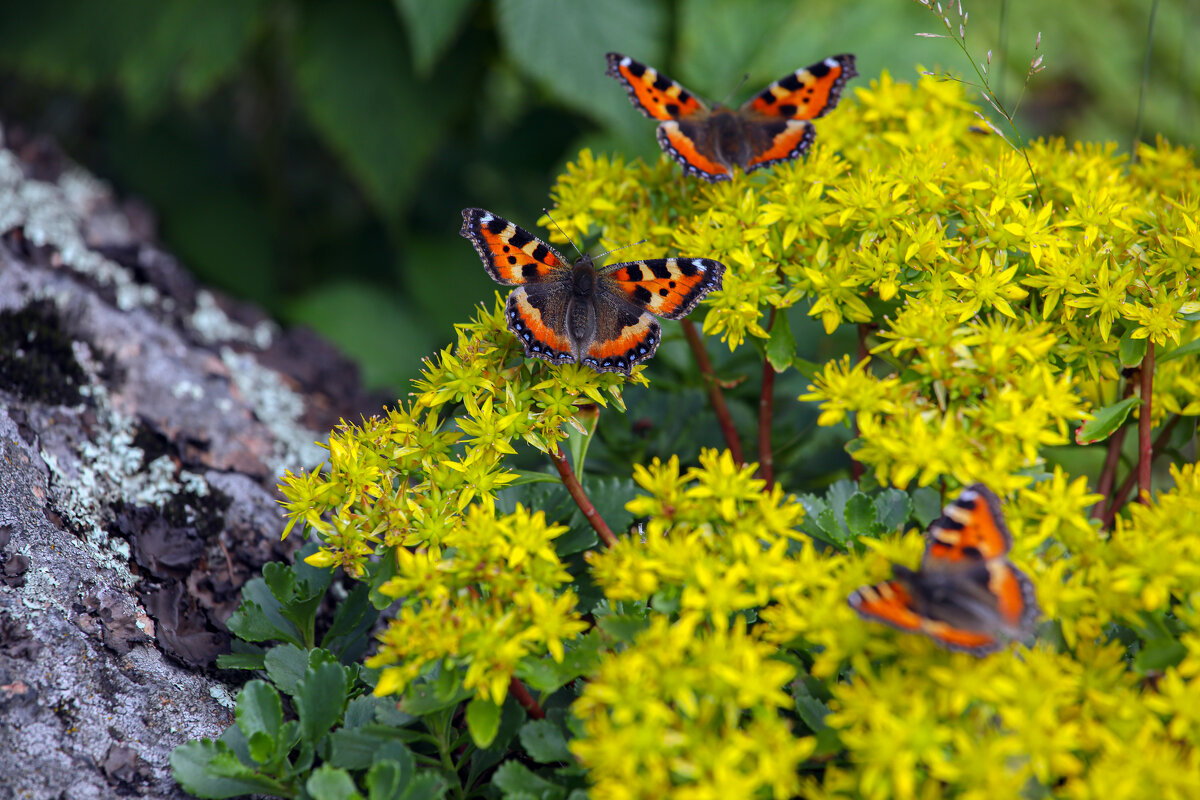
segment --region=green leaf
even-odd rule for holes
[[[447,696],[440,693],[435,685],[430,683],[421,683],[410,686],[399,703],[400,711],[418,718],[457,704],[473,694],[471,690],[463,689],[459,683],[453,693]]]
[[[443,136],[444,109],[451,94],[419,85],[413,77],[402,30],[383,3],[356,3],[352,11],[339,3],[317,3],[304,6],[293,48],[296,93],[300,105],[315,129],[342,161],[385,220],[398,217],[417,185],[420,169]],[[389,339],[377,334],[365,340],[375,347]],[[394,358],[411,350],[395,349]],[[420,114],[420,124],[414,124],[414,114]]]
[[[902,527],[912,515],[913,509],[912,501],[907,493],[889,487],[879,494],[875,499],[876,518],[884,531],[893,531]]]
[[[325,764],[314,770],[306,782],[305,787],[314,800],[355,800],[362,797],[358,792],[353,780],[347,771]]]
[[[545,764],[562,762],[573,763],[574,759],[568,748],[565,732],[561,725],[549,719],[531,720],[520,729],[519,737],[522,745],[533,760]]]
[[[273,596],[281,606],[285,606],[292,602],[295,596],[295,590],[296,576],[291,567],[285,563],[279,562],[270,562],[263,566],[263,578]]]
[[[400,800],[438,800],[445,796],[448,787],[443,779],[438,775],[430,771],[423,771],[415,776],[412,780],[406,782],[403,793],[398,796]],[[378,800],[375,794],[371,794],[370,800]]]
[[[237,652],[226,654],[222,654],[217,657],[217,666],[222,669],[234,669],[257,670],[265,668],[265,653],[261,650],[257,652]]]
[[[278,692],[265,681],[255,679],[248,682],[237,695],[235,714],[238,726],[245,735],[250,744],[251,756],[259,763],[270,763],[275,755],[275,739],[283,722],[282,704]],[[262,740],[262,736],[267,738],[266,744]]]
[[[649,620],[647,614],[608,614],[596,617],[596,622],[601,631],[619,642],[628,643],[632,642],[635,637],[649,626]]]
[[[844,515],[847,529],[855,537],[865,537],[874,535],[879,529],[876,520],[875,504],[869,496],[860,492],[856,492],[848,499],[844,509]]]
[[[243,601],[227,621],[227,626],[233,634],[244,641],[253,642],[280,641],[288,642],[298,645],[302,644],[302,639],[298,630],[294,625],[279,614],[277,601],[269,596],[269,606],[265,609],[260,603],[247,599],[247,595],[252,593],[251,585],[257,583],[261,585],[263,594],[270,594],[260,578],[254,578],[243,587]]]
[[[791,366],[795,357],[796,344],[790,326],[786,312],[780,311],[776,316],[770,331],[770,336],[766,346],[766,356],[772,367],[777,372],[783,372]]]
[[[556,474],[552,474],[544,472],[521,470],[517,469],[512,471],[518,476],[515,480],[506,485],[507,488],[519,486],[527,484],[538,483],[561,484],[561,477]]]
[[[1142,361],[1146,353],[1148,338],[1133,338],[1131,329],[1122,336],[1119,342],[1119,357],[1123,366],[1127,368],[1138,366]]]
[[[1160,355],[1156,355],[1156,364],[1160,364],[1184,357],[1192,356],[1200,353],[1200,339],[1196,339],[1164,353]]]
[[[1130,397],[1116,403],[1093,412],[1093,419],[1087,421],[1076,430],[1075,435],[1076,444],[1086,445],[1106,439],[1124,424],[1130,412],[1139,402],[1138,397]]]
[[[294,700],[301,727],[303,739],[314,746],[325,736],[342,715],[346,701],[346,672],[339,664],[322,663],[306,671]]]
[[[268,776],[260,774],[239,761],[224,742],[202,739],[184,743],[175,749],[170,756],[170,764],[173,778],[187,792],[197,797],[210,799],[229,798],[251,794],[263,794],[282,797],[291,797],[292,793],[280,782]]]
[[[492,781],[498,787],[507,795],[513,793],[526,792],[544,800],[562,800],[566,795],[565,788],[552,783],[535,774],[517,761],[510,760],[500,765],[494,774]]]
[[[1142,674],[1153,672],[1160,672],[1171,667],[1177,666],[1188,654],[1187,647],[1176,639],[1164,637],[1148,641],[1136,655],[1134,659],[1134,666]]]
[[[921,526],[926,527],[942,514],[942,502],[939,493],[928,487],[922,487],[912,491],[913,513]]]
[[[481,749],[485,749],[491,745],[497,734],[501,718],[501,706],[491,701],[476,696],[467,706],[466,711],[467,726],[475,745]]]
[[[339,604],[330,627],[321,640],[321,646],[337,655],[341,663],[355,663],[359,661],[368,644],[367,634],[378,617],[378,613],[370,602],[370,587],[364,583],[358,583]]]
[[[592,673],[600,661],[603,644],[598,634],[590,633],[567,646],[562,663],[555,662],[549,655],[538,658],[527,657],[518,662],[516,674],[532,688],[547,694],[555,691],[578,677]]]
[[[419,74],[428,76],[433,66],[462,26],[473,0],[439,0],[432,2],[425,0],[393,0],[393,4],[405,24],[412,53],[413,65]]]
[[[266,671],[268,676],[278,689],[291,696],[295,695],[299,689],[299,685],[309,665],[309,656],[307,651],[292,644],[285,644],[274,647],[266,653],[264,660]]]
[[[640,114],[633,113],[625,91],[617,82],[605,75],[605,54],[609,51],[620,51],[652,64],[661,64],[666,17],[663,5],[635,0],[608,0],[602,3],[549,0],[497,0],[494,7],[500,41],[506,55],[559,100],[573,109],[619,129],[637,131]]]

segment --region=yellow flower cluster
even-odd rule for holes
[[[816,747],[813,738],[796,738],[779,713],[793,702],[783,690],[796,673],[795,667],[773,658],[776,649],[748,634],[744,620],[713,628],[705,626],[697,615],[685,614],[673,623],[659,615],[629,648],[606,659],[581,693],[573,708],[584,721],[585,734],[572,743],[572,750],[592,773],[593,785],[589,795],[597,800],[632,800],[636,798],[745,798],[763,796],[782,799],[795,796],[800,785],[799,768]]]
[[[344,423],[329,436],[329,459],[321,471],[285,475],[280,486],[289,519],[286,531],[299,522],[319,535],[321,549],[307,560],[315,566],[342,567],[352,576],[375,579],[393,569],[395,575],[380,591],[404,602],[383,637],[373,665],[386,667],[378,692],[401,691],[430,665],[465,669],[463,685],[498,703],[503,701],[517,661],[524,655],[546,653],[561,662],[563,642],[582,630],[572,591],[555,590],[570,580],[556,556],[552,541],[565,530],[521,509],[510,515],[496,514],[495,494],[518,477],[504,461],[521,442],[543,451],[556,451],[569,425],[577,425],[576,404],[620,405],[623,377],[574,366],[551,368],[545,362],[521,358],[521,346],[505,327],[501,301],[491,312],[481,309],[475,322],[458,326],[458,342],[427,363],[411,403],[356,425]],[[635,369],[634,382],[644,382]]]
[[[572,580],[555,552],[554,539],[566,532],[566,527],[547,524],[542,513],[531,514],[518,505],[515,513],[498,518],[480,506],[473,506],[459,525],[443,538],[447,552],[439,558],[429,549],[396,548],[397,574],[380,587],[382,594],[404,602],[398,614],[380,638],[380,651],[366,662],[368,667],[383,668],[375,691],[382,696],[403,691],[424,669],[439,663],[444,671],[462,669],[462,687],[501,705],[518,662],[527,655],[548,652],[557,663],[564,659],[563,640],[571,640],[587,629],[575,609],[576,597],[572,590],[555,591]]]

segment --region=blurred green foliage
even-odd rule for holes
[[[456,237],[462,206],[484,206],[531,227],[562,164],[583,146],[657,158],[651,125],[629,105],[622,87],[604,76],[604,52],[618,50],[655,65],[710,99],[739,102],[762,84],[832,53],[856,52],[861,86],[885,69],[908,79],[915,65],[962,74],[968,67],[950,44],[912,34],[941,29],[929,12],[909,0],[873,0],[863,3],[779,0],[353,0],[339,3],[314,0],[0,0],[0,121],[55,136],[71,155],[126,192],[144,197],[159,215],[164,243],[205,281],[262,304],[288,322],[313,325],[359,359],[372,386],[401,387],[432,349],[445,344],[476,303],[490,301],[494,289],[470,247]],[[1200,99],[1200,59],[1187,45],[1200,37],[1200,5],[1192,0],[1162,0],[1149,40],[1150,3],[1140,0],[1056,3],[976,1],[967,37],[974,52],[993,51],[992,72],[1007,103],[1015,102],[1031,59],[1043,54],[1046,70],[1032,79],[1021,105],[1020,123],[1031,134],[1114,139],[1127,149],[1134,134],[1146,44],[1152,42],[1142,136],[1195,145]]]

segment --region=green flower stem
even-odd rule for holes
[[[569,460],[560,445],[555,453],[549,454],[563,481],[564,485],[600,538],[608,548],[614,546],[617,542],[614,534],[601,517],[588,497],[573,470]]]
[[[513,675],[510,684],[510,691],[513,696],[529,715],[532,719],[544,719],[546,715],[544,711],[520,679]]]
[[[758,477],[765,481],[769,492],[774,482],[774,464],[771,443],[771,429],[773,410],[773,394],[776,372],[769,359],[764,354],[763,363],[763,373],[759,404],[758,433],[758,458],[759,462]],[[773,306],[770,312],[767,331],[773,328],[777,311]]]
[[[1155,357],[1155,344],[1152,339],[1147,342],[1147,349],[1141,365],[1141,384],[1142,402],[1139,419],[1139,438],[1138,483],[1140,500],[1144,503],[1150,503],[1151,481],[1151,466],[1154,448],[1151,441],[1151,426],[1153,377]]]
[[[1128,475],[1116,492],[1113,499],[1102,520],[1102,528],[1110,528],[1116,515],[1121,509],[1139,476],[1139,471],[1135,470]],[[1151,451],[1160,452],[1166,445],[1172,432],[1181,416],[1175,415],[1163,427],[1151,447]]]
[[[742,447],[708,355],[695,324],[688,320],[682,320],[681,324],[690,347],[696,360],[706,385],[710,400],[722,431],[728,448],[734,460],[739,466],[745,463]]]

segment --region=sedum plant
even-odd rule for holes
[[[385,413],[332,431],[323,468],[282,478],[289,529],[310,534],[318,545],[297,571],[340,567],[387,618],[367,659],[264,625],[288,582],[277,576],[246,599],[235,632],[250,642],[227,665],[261,670],[239,697],[238,722],[220,742],[189,743],[176,754],[184,788],[210,798],[251,791],[218,776],[268,776],[252,790],[287,797],[703,798],[708,797],[1195,797],[1200,789],[1200,472],[1189,461],[1200,402],[1200,171],[1193,154],[1160,141],[1129,159],[1112,146],[1037,140],[1020,152],[979,121],[960,84],[925,77],[908,84],[882,75],[826,119],[808,161],[710,186],[683,179],[665,158],[652,165],[582,151],[551,190],[557,241],[599,235],[618,242],[647,240],[631,258],[690,252],[726,263],[725,282],[680,329],[666,331],[659,357],[625,377],[524,359],[496,300],[457,328],[457,342],[428,361],[410,396]],[[1036,639],[979,659],[858,618],[845,600],[853,590],[921,560],[924,528],[956,489],[979,480],[1001,495],[1015,542],[1009,557],[1034,580],[1043,617]],[[318,725],[302,687],[336,683]],[[283,714],[274,686],[291,698]]]

